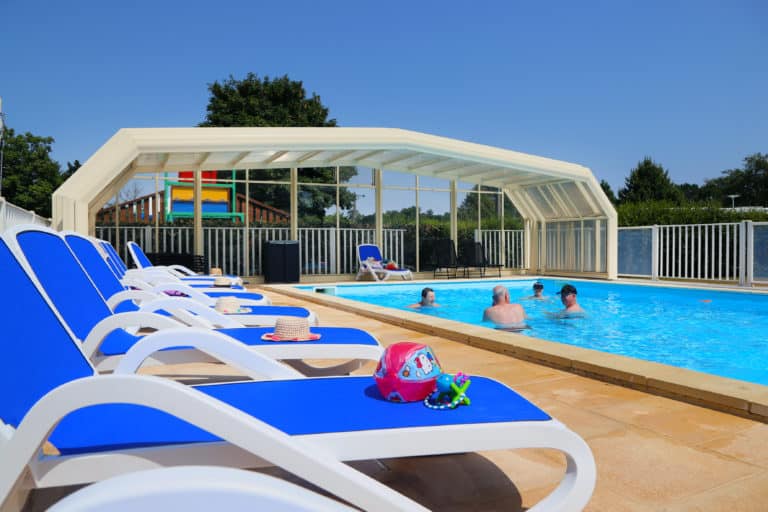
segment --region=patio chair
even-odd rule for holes
[[[176,319],[153,313],[157,311],[167,311],[181,318],[190,317],[206,328],[212,327],[206,318],[224,327],[214,331],[253,350],[282,361],[306,374],[323,375],[346,373],[358,368],[366,361],[379,359],[382,349],[377,340],[365,331],[353,328],[331,327],[312,327],[311,332],[320,335],[320,339],[306,342],[276,342],[263,340],[261,336],[275,329],[268,327],[245,327],[208,307],[177,297],[170,297],[143,304],[138,311],[113,313],[92,281],[66,243],[55,231],[38,226],[12,228],[2,236],[8,247],[43,295],[47,297],[77,338],[82,340],[82,349],[100,371],[112,371],[131,347],[141,342],[144,337],[134,333],[140,327],[162,330],[187,327]],[[189,347],[194,345],[194,335],[188,334],[186,343],[180,339],[176,347],[156,353],[146,364],[166,364],[212,361],[211,357]],[[279,316],[308,314],[307,309],[284,306],[253,306],[254,310],[261,308],[269,310],[279,309]],[[339,364],[319,367],[308,365],[306,359],[342,360]]]
[[[387,269],[384,264],[382,255],[378,246],[374,244],[361,244],[357,246],[357,251],[359,263],[359,269],[356,278],[358,280],[365,275],[370,275],[376,281],[386,281],[392,276],[399,276],[404,280],[412,280],[413,276],[409,269]]]
[[[151,286],[162,285],[173,289],[177,288],[184,293],[191,288],[196,288],[199,292],[214,297],[224,294],[235,294],[239,296],[253,298],[243,287],[240,279],[232,276],[228,277],[220,276],[218,279],[224,279],[223,285],[217,285],[217,277],[207,276],[179,277],[178,272],[174,271],[168,267],[157,266],[129,269],[110,242],[101,241],[103,248],[114,262],[113,266],[119,278],[131,286],[142,288],[145,282]]]
[[[233,350],[224,352],[221,361],[244,368],[249,376],[260,374],[272,380],[186,386],[172,380],[135,374],[136,364],[160,348],[178,343],[179,330],[152,333],[135,346],[112,375],[98,375],[59,316],[16,261],[3,238],[0,242],[0,260],[6,293],[0,294],[3,341],[0,362],[0,389],[11,390],[0,394],[0,506],[14,502],[17,485],[24,489],[83,484],[147,468],[202,464],[240,468],[270,465],[279,467],[364,510],[427,510],[417,503],[348,466],[341,461],[526,448],[557,449],[566,456],[565,475],[554,491],[529,510],[582,510],[593,492],[596,474],[592,453],[583,439],[506,386],[489,378],[472,376],[471,405],[439,413],[419,403],[393,403],[382,398],[372,376],[312,378],[295,378],[290,370],[257,353],[220,340],[221,334],[200,331],[211,348],[220,342]],[[58,455],[45,455],[42,446],[47,440]]]
[[[79,233],[66,232],[61,235],[113,312],[137,311],[142,303],[149,302],[155,305],[162,303],[171,306],[177,302],[163,302],[164,299],[176,299],[180,297],[168,297],[167,292],[182,293],[188,298],[210,307],[214,307],[220,297],[229,296],[236,297],[240,306],[250,309],[250,313],[234,314],[226,314],[228,318],[246,326],[263,325],[273,325],[276,318],[280,316],[306,316],[311,323],[317,324],[316,315],[305,308],[297,308],[282,306],[270,306],[270,300],[259,294],[223,292],[219,294],[203,293],[195,288],[189,289],[183,285],[159,284],[154,286],[137,279],[127,279],[130,289],[118,278],[99,250],[99,242]],[[190,320],[189,316],[181,314],[183,320]]]
[[[145,470],[124,474],[95,483],[70,494],[46,510],[50,512],[133,512],[137,510],[144,512],[164,512],[172,508],[186,512],[208,512],[212,510],[224,510],[228,512],[250,512],[257,510],[276,512],[354,512],[358,510],[294,484],[265,474],[238,469],[209,466],[180,466]]]
[[[137,269],[146,270],[158,270],[168,273],[174,277],[187,281],[213,281],[217,276],[198,274],[189,268],[179,264],[157,266],[152,263],[139,245],[133,241],[128,241],[126,246]],[[241,285],[243,281],[237,276],[223,276],[232,280],[234,284]]]
[[[433,278],[444,277],[449,279],[458,277],[458,269],[462,270],[462,277],[464,277],[466,270],[466,266],[458,262],[455,246],[452,239],[437,239],[433,247],[435,266],[433,274]]]
[[[473,272],[482,278],[486,277],[488,269],[496,269],[498,273],[498,277],[501,277],[501,271],[502,265],[498,264],[490,264],[486,256],[485,248],[483,244],[479,242],[469,241],[464,241],[461,246],[461,255],[459,260],[465,267],[465,277],[471,277]]]

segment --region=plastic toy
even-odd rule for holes
[[[374,375],[379,390],[385,399],[397,402],[411,402],[424,400],[435,388],[435,381],[442,371],[437,359],[429,346],[412,342],[399,342],[387,347],[379,362]]]
[[[443,373],[437,377],[435,391],[424,399],[424,404],[428,407],[434,409],[453,409],[460,405],[470,405],[471,402],[466,393],[471,381],[467,375],[459,372],[455,376]]]

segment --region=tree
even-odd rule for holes
[[[619,190],[619,203],[629,203],[649,201],[670,201],[676,204],[680,202],[682,198],[681,192],[669,177],[668,172],[660,165],[656,163],[649,157],[645,157],[630,174],[625,181],[625,187]]]
[[[59,164],[50,158],[51,146],[54,141],[53,137],[42,137],[27,133],[17,135],[13,129],[6,127],[3,139],[4,149],[4,157],[2,181],[2,195],[9,201],[23,208],[34,211],[39,214],[47,217],[51,216],[51,195],[62,181]]]
[[[611,203],[615,205],[617,203],[617,199],[610,185],[605,179],[600,181],[600,185],[603,191],[609,199]]]
[[[62,181],[66,180],[74,174],[82,165],[77,159],[73,162],[67,162],[67,169],[62,172]]]
[[[738,203],[747,206],[768,206],[768,155],[757,153],[744,158],[744,169],[731,169],[722,172],[723,176],[705,181],[705,185],[701,189],[702,195],[713,200],[726,207],[731,207],[731,201],[728,196],[732,194],[739,194]]]
[[[210,95],[206,118],[200,125],[206,127],[250,126],[255,127],[337,127],[336,120],[328,118],[329,110],[323,105],[319,96],[314,93],[308,97],[301,81],[293,81],[286,75],[272,80],[267,75],[262,79],[251,72],[243,80],[237,80],[231,76],[226,81],[209,84]],[[299,199],[299,213],[305,223],[322,224],[325,217],[325,210],[336,203],[335,189],[331,187],[303,187]],[[290,197],[286,186],[264,184],[257,187],[251,187],[251,194],[253,198],[281,209],[290,210]],[[310,168],[301,170],[301,182],[334,184],[335,168]],[[342,210],[348,210],[354,206],[355,194],[345,188],[340,188],[339,205]],[[285,175],[285,170],[260,171],[261,180],[276,180]],[[354,167],[341,167],[340,172],[340,181],[345,182],[358,173]],[[238,183],[238,192],[244,193],[244,186]]]
[[[686,201],[691,202],[705,201],[709,198],[702,196],[702,189],[699,185],[695,184],[688,183],[684,183],[677,186]]]

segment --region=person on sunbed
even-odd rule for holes
[[[492,305],[484,310],[483,321],[494,323],[497,329],[509,330],[514,331],[530,328],[526,322],[527,316],[523,307],[519,304],[510,302],[509,290],[504,285],[498,285],[493,288]]]
[[[421,298],[420,302],[407,306],[410,308],[440,307],[435,301],[435,293],[433,289],[429,287],[425,287],[421,293]]]

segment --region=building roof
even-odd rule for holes
[[[53,193],[53,223],[56,228],[88,232],[90,219],[135,173],[170,172],[185,170],[253,169],[338,166],[363,166],[502,188],[523,217],[542,222],[597,218],[617,219],[615,210],[589,169],[580,165],[489,146],[399,129],[319,127],[314,128],[128,128],[120,130],[83,164],[81,168]]]

